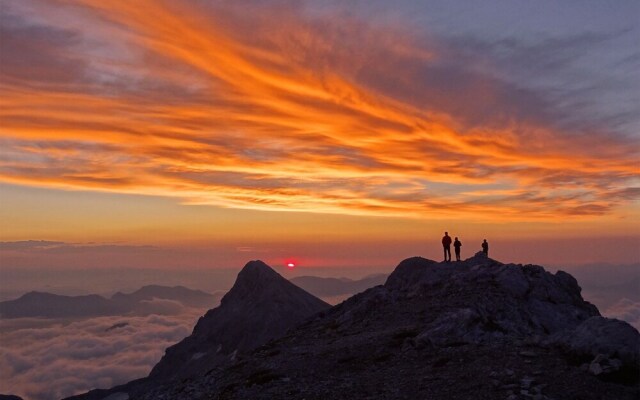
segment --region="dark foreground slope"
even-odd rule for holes
[[[244,266],[230,291],[222,298],[220,306],[210,310],[199,319],[191,335],[167,349],[163,357],[147,377],[107,390],[94,390],[86,394],[71,398],[90,400],[98,399],[121,400],[143,395],[163,385],[177,385],[191,377],[203,375],[220,366],[234,362],[240,354],[264,344],[269,340],[280,337],[290,329],[314,314],[329,309],[329,305],[291,283],[261,261],[251,261]]]
[[[579,286],[573,277],[561,271],[552,275],[539,266],[505,265],[477,254],[464,262],[444,264],[420,258],[404,260],[383,285],[370,289],[317,316],[283,337],[244,355],[240,355],[231,363],[191,378],[150,389],[134,399],[419,399],[637,399],[640,334],[626,323],[601,317],[595,307],[581,298]]]

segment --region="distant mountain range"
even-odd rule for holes
[[[170,348],[148,377],[107,390],[96,390],[72,398],[86,400],[127,399],[131,400],[264,399],[294,398],[319,399],[527,399],[601,399],[636,400],[640,392],[640,333],[626,322],[602,317],[596,307],[583,299],[577,281],[566,272],[548,273],[542,266],[499,263],[479,253],[463,262],[443,263],[416,257],[402,261],[384,284],[368,289],[333,308],[287,281],[261,261],[252,261],[244,267],[231,291],[222,299],[221,304],[199,320],[191,336]]]
[[[217,305],[222,294],[212,294],[179,286],[171,287],[154,285],[150,285],[128,294],[118,292],[109,298],[98,295],[70,296],[59,295],[43,292],[29,292],[17,299],[0,302],[0,318],[38,317],[49,318],[78,318],[117,315],[123,315],[131,313],[151,313],[149,305],[155,299],[168,300],[178,302],[184,306],[205,308]]]
[[[292,283],[320,298],[344,295],[352,295],[363,291],[369,288],[383,284],[387,280],[388,274],[374,274],[358,280],[354,280],[346,278],[327,278],[311,276],[303,276],[290,279]]]
[[[68,296],[34,291],[25,294],[18,299],[0,302],[0,318],[40,317],[45,318],[79,318],[128,314],[132,313],[147,314],[153,312],[147,303],[155,299],[176,301],[186,307],[210,308],[218,304],[223,293],[212,294],[179,286],[172,287],[156,285],[147,285],[131,293],[118,292],[108,298],[96,294],[77,296]],[[311,276],[294,277],[290,280],[293,284],[320,298],[328,298],[336,296],[346,296],[355,294],[374,286],[382,284],[386,280],[387,274],[376,274],[357,280],[345,278],[327,278]]]

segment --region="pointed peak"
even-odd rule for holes
[[[246,264],[238,274],[238,280],[244,280],[248,279],[250,280],[261,279],[259,280],[278,278],[284,279],[272,268],[261,260],[252,260]]]
[[[243,267],[242,271],[247,270],[271,270],[273,269],[266,264],[266,263],[261,260],[253,260],[249,262]]]
[[[289,282],[269,266],[261,260],[254,260],[247,263],[238,274],[237,278],[232,288],[224,298],[232,297],[238,294],[242,296],[249,295],[257,295],[258,292],[263,292],[273,287]]]
[[[299,298],[310,298],[315,301],[325,304],[321,301],[290,282],[261,260],[254,260],[247,263],[238,274],[237,278],[233,286],[227,294],[221,299],[221,305],[230,304],[242,304],[267,303],[291,296]]]

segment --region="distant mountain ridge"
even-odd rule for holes
[[[200,290],[190,289],[183,286],[175,286],[171,287],[158,285],[146,285],[132,293],[126,294],[118,292],[111,296],[111,300],[118,302],[132,303],[149,300],[154,298],[168,300],[174,300],[179,302],[186,306],[197,307],[204,307],[212,305],[211,300],[215,295]]]
[[[216,304],[219,295],[207,293],[199,290],[194,290],[179,286],[172,287],[155,285],[148,285],[134,292],[127,294],[119,292],[108,298],[98,295],[69,296],[59,295],[43,292],[29,292],[17,299],[0,302],[0,318],[42,317],[47,318],[72,318],[121,315],[138,311],[145,312],[145,303],[157,299],[176,301],[187,307],[210,307]]]
[[[318,297],[326,297],[344,295],[352,295],[363,291],[367,289],[384,283],[388,276],[387,274],[375,274],[356,280],[345,278],[330,278],[311,276],[305,276],[295,277],[289,280],[296,285]]]

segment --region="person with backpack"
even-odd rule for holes
[[[482,246],[482,250],[485,255],[488,256],[489,246],[489,245],[486,239],[484,239],[481,245]]]

